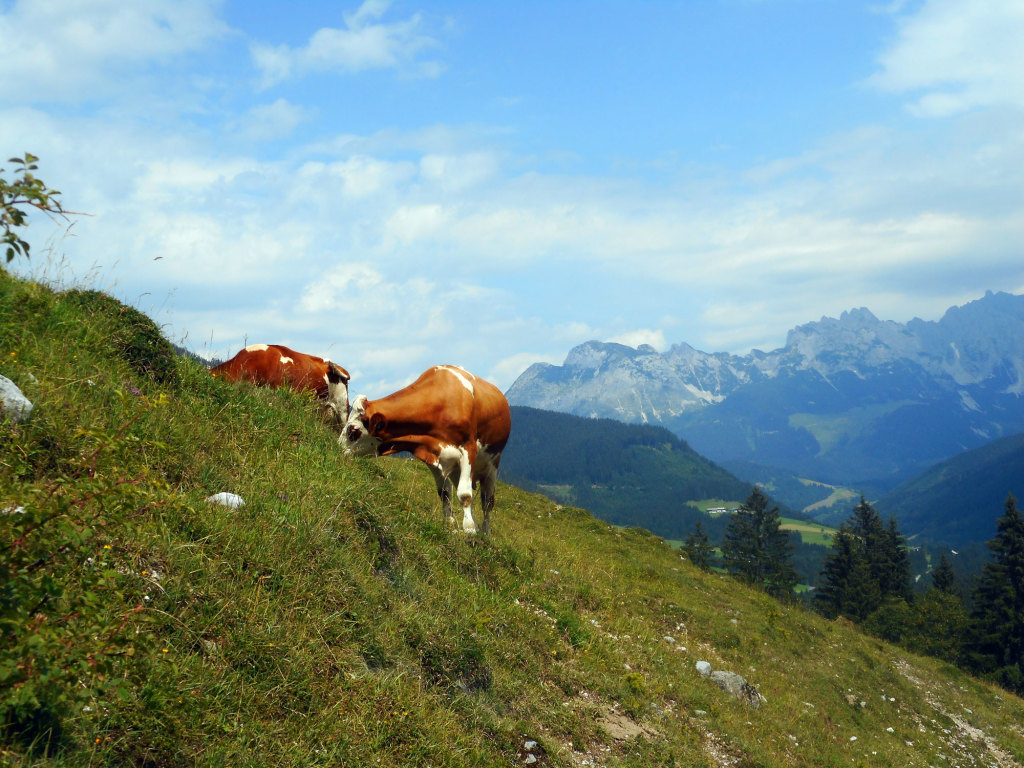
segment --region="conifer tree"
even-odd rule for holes
[[[833,551],[826,559],[815,597],[815,604],[821,612],[830,617],[841,615],[856,621],[863,621],[886,601],[894,599],[908,601],[911,597],[910,568],[905,539],[899,530],[895,520],[891,518],[888,527],[884,526],[878,513],[862,495],[860,502],[853,508],[850,518],[842,524],[835,538]]]
[[[948,594],[956,594],[956,574],[949,560],[944,552],[941,555],[939,563],[931,574],[933,586],[938,591]]]
[[[850,576],[856,557],[854,549],[855,540],[848,524],[844,522],[834,535],[832,552],[826,557],[823,568],[813,600],[816,608],[828,618],[835,618],[842,615],[849,589]]]
[[[995,559],[985,565],[974,595],[974,608],[972,612],[967,644],[967,664],[977,671],[991,675],[1005,687],[1019,694],[1024,693],[1024,518],[1017,508],[1015,498],[1011,494],[1006,502],[1004,515],[999,519],[996,537],[987,543]]]
[[[782,530],[778,506],[768,507],[769,499],[759,488],[755,487],[747,500],[731,518],[726,530],[725,541],[722,548],[726,566],[730,573],[776,596],[790,595],[797,581],[797,575],[792,563],[792,546],[788,533]]]
[[[690,561],[703,570],[710,570],[710,564],[713,548],[707,535],[704,531],[698,519],[694,529],[688,535],[683,545],[683,549]]]
[[[895,519],[890,516],[888,527],[883,530],[877,558],[877,575],[879,590],[883,598],[897,597],[911,602],[912,594],[910,575],[910,563],[906,545],[906,539],[899,530]]]

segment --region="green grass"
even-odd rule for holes
[[[789,518],[782,517],[780,528],[784,530],[793,530],[799,533],[803,542],[809,544],[817,544],[827,546],[831,546],[836,529],[820,524]]]
[[[0,764],[18,766],[505,766],[523,764],[518,753],[526,739],[539,742],[544,764],[624,766],[912,766],[995,763],[988,745],[965,735],[966,725],[983,730],[1002,753],[1024,761],[1024,702],[935,660],[920,658],[717,575],[697,571],[660,539],[638,529],[617,530],[580,510],[501,484],[490,538],[465,537],[445,530],[430,474],[414,460],[345,460],[308,400],[293,393],[224,384],[181,358],[161,381],[139,358],[152,344],[127,343],[126,318],[101,305],[0,274],[0,368],[37,404],[31,420],[19,427],[0,426],[0,508],[23,504],[28,515],[0,514],[0,567],[15,564],[25,541],[51,547],[51,557],[18,570],[24,589],[51,589],[49,600],[28,606],[37,623],[0,623],[0,673],[16,683],[0,690],[7,728],[0,730]],[[743,674],[767,699],[757,711],[732,699],[694,671],[698,659]],[[607,718],[614,713],[644,727],[648,735],[617,741]],[[206,505],[206,495],[234,491],[247,501],[237,511]],[[69,521],[60,550],[45,535],[56,519]],[[33,738],[57,721],[62,730],[48,751]],[[40,693],[35,721],[24,693]],[[88,627],[64,611],[74,604]],[[28,531],[27,515],[42,526]]]

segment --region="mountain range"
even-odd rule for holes
[[[785,346],[770,352],[755,350],[745,355],[702,352],[683,342],[662,353],[647,345],[635,348],[591,340],[571,350],[561,366],[539,363],[530,366],[506,392],[510,403],[578,415],[663,425],[703,455],[720,464],[742,462],[780,469],[821,482],[888,490],[938,462],[1007,435],[1024,432],[1024,296],[989,292],[983,298],[949,309],[939,321],[912,320],[906,323],[880,320],[865,307],[799,326],[789,332]]]

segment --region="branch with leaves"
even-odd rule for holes
[[[32,208],[42,211],[53,218],[58,216],[66,220],[67,216],[58,198],[61,192],[47,187],[43,181],[35,176],[33,172],[37,170],[38,157],[26,152],[23,158],[11,158],[7,161],[14,165],[13,177],[10,181],[2,175],[6,172],[6,168],[0,168],[0,228],[2,232],[0,239],[6,250],[6,262],[11,262],[17,254],[29,257],[30,245],[14,231],[20,227],[27,226],[27,216]]]

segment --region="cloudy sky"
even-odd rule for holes
[[[353,372],[353,391],[379,397],[436,363],[459,363],[507,388],[532,361],[561,362],[570,347],[592,338],[667,348],[682,341],[709,352],[778,348],[795,325],[865,305],[883,320],[938,319],[946,308],[996,290],[1024,293],[1024,5],[1020,0],[682,0],[675,2],[316,0],[0,0],[0,154],[5,158],[29,151],[41,157],[39,174],[78,215],[69,231],[36,216],[26,232],[35,250],[15,271],[62,283],[100,287],[157,318],[172,340],[206,355],[229,356],[247,343],[271,342],[330,357]]]

